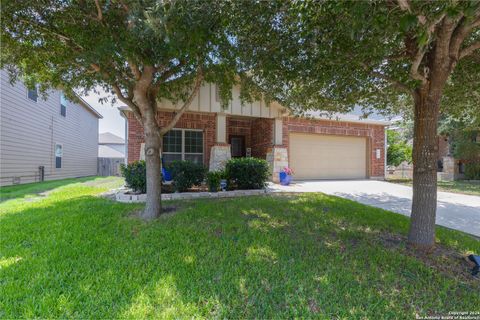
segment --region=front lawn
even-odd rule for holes
[[[463,194],[480,196],[480,181],[456,180],[458,181],[438,181],[437,184],[438,191],[458,193]],[[388,182],[397,183],[410,186],[412,185],[412,180],[408,179],[389,179]]]
[[[370,318],[411,319],[418,315],[445,314],[449,311],[480,311],[480,280],[470,277],[467,263],[459,255],[471,252],[480,252],[480,241],[459,232],[438,228],[437,235],[440,249],[426,258],[421,259],[405,250],[404,240],[409,220],[403,216],[324,194],[187,201],[165,203],[177,209],[152,222],[143,222],[134,215],[143,206],[116,203],[96,195],[122,183],[119,178],[91,178],[50,185],[26,186],[27,192],[21,192],[21,187],[2,188],[3,200],[0,205],[0,318],[246,318]]]

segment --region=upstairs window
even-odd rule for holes
[[[60,100],[60,114],[64,117],[66,117],[66,112],[67,100],[64,94],[65,93],[61,93]]]
[[[32,88],[28,88],[27,95],[27,97],[31,100],[37,103],[38,93],[36,85]]]
[[[56,143],[58,144],[55,144],[55,168],[62,168],[63,149],[63,146],[64,145]]]

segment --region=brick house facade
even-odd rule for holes
[[[389,123],[375,120],[346,117],[334,120],[317,117],[291,117],[285,108],[276,103],[268,105],[260,101],[249,103],[240,103],[238,87],[233,89],[233,99],[227,109],[223,109],[215,94],[216,89],[214,84],[205,84],[186,113],[180,119],[173,130],[164,137],[163,155],[166,162],[180,159],[201,162],[211,170],[217,170],[223,168],[227,160],[234,156],[250,156],[265,159],[270,163],[272,180],[277,181],[279,172],[286,166],[293,166],[293,169],[303,169],[303,174],[299,174],[300,178],[310,179],[341,178],[362,178],[383,179],[385,170],[385,126]],[[144,139],[143,127],[125,106],[120,109],[127,122],[128,163],[141,159]],[[157,119],[161,127],[169,123],[180,106],[168,101],[161,101]],[[309,150],[301,149],[304,142]],[[302,154],[311,160],[305,162]]]

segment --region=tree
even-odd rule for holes
[[[232,71],[222,58],[222,50],[228,47],[228,39],[222,31],[223,20],[221,11],[214,1],[121,1],[73,1],[48,0],[42,1],[10,1],[2,3],[1,66],[9,70],[13,81],[20,76],[30,81],[40,83],[44,92],[48,87],[63,88],[74,100],[73,89],[81,89],[86,92],[98,86],[115,93],[116,98],[129,107],[144,129],[147,178],[147,202],[142,216],[148,220],[157,216],[161,213],[161,168],[160,155],[163,135],[172,128],[189,106],[203,81],[217,82],[222,88],[230,88],[234,79]],[[168,125],[161,128],[156,120],[157,102],[162,98],[183,101],[183,105]],[[228,101],[229,96],[221,89],[223,101]]]
[[[471,114],[479,115],[480,102],[480,3],[476,1],[412,1],[408,0],[388,1],[312,1],[294,2],[280,0],[264,2],[243,2],[237,5],[231,20],[231,28],[242,61],[239,67],[249,70],[251,77],[261,88],[293,110],[319,109],[330,111],[350,111],[356,104],[364,107],[366,114],[374,109],[387,113],[395,111],[410,109],[414,113],[413,176],[413,199],[408,240],[412,247],[428,249],[434,245],[435,233],[436,199],[437,124],[440,112],[455,114],[470,109]],[[238,18],[247,11],[256,23],[252,24]]]
[[[412,146],[408,145],[406,141],[402,140],[402,139],[399,133],[393,130],[387,130],[387,146],[388,144],[387,153],[387,164],[395,166],[401,165],[400,164],[405,161],[411,164],[412,160]]]

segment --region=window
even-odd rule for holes
[[[38,94],[36,85],[32,88],[28,88],[27,95],[28,98],[33,101],[37,102]]]
[[[58,168],[62,168],[63,147],[63,145],[61,144],[55,144],[55,167]]]
[[[199,130],[195,130],[173,129],[163,136],[163,157],[164,165],[167,165],[176,160],[187,160],[196,163],[203,164],[203,132]]]
[[[61,92],[60,101],[60,114],[64,117],[66,117],[66,112],[67,100],[64,94],[62,93]]]

